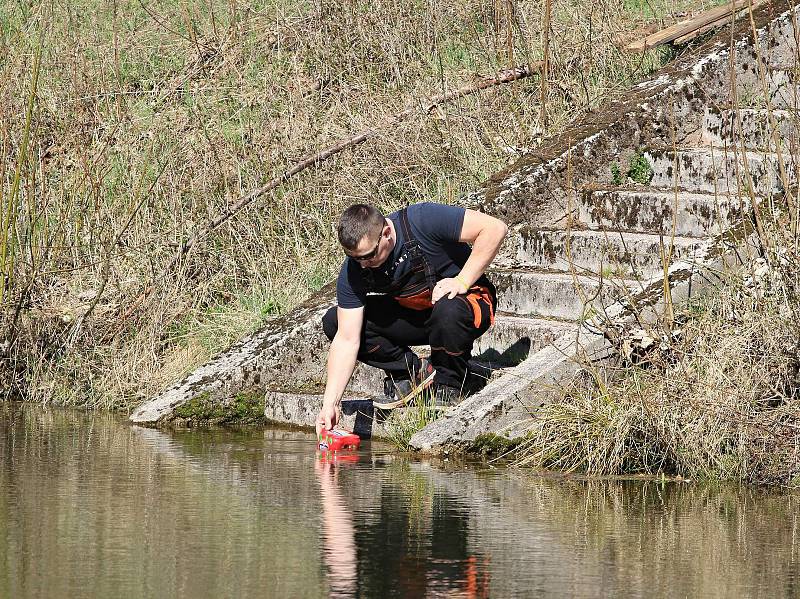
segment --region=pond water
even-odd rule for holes
[[[775,597],[800,595],[798,521],[798,495],[758,489],[685,483],[588,481],[536,475],[487,465],[426,460],[398,454],[390,446],[366,442],[350,461],[325,462],[316,454],[314,435],[277,429],[161,431],[129,426],[120,416],[34,408],[0,402],[0,597],[190,597],[606,597]]]

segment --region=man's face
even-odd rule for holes
[[[387,259],[392,248],[390,243],[391,229],[385,224],[378,235],[370,234],[363,237],[354,251],[346,253],[360,264],[362,268],[373,268],[380,265]]]

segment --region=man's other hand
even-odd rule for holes
[[[434,304],[440,299],[445,296],[449,299],[452,299],[458,295],[466,293],[467,290],[464,289],[464,285],[455,278],[446,278],[439,281],[435,286],[432,292],[431,300]]]
[[[335,405],[323,405],[316,419],[315,426],[317,435],[319,435],[323,428],[330,431],[338,423],[338,411]]]

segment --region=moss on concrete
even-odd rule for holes
[[[493,433],[488,433],[477,436],[468,452],[480,455],[484,457],[495,457],[505,455],[518,446],[524,439],[520,438],[512,439]]]
[[[252,425],[265,423],[263,393],[251,391],[239,393],[228,401],[214,399],[209,392],[200,394],[175,409],[175,415],[184,421],[187,426],[206,425]]]

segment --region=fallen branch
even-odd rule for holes
[[[541,61],[533,64],[525,65],[502,71],[495,77],[482,78],[473,83],[461,87],[455,90],[434,96],[404,110],[374,127],[363,130],[319,152],[304,157],[296,164],[264,185],[246,194],[230,205],[218,216],[184,242],[176,254],[167,265],[163,272],[169,272],[176,262],[182,258],[201,240],[219,226],[264,194],[276,188],[296,174],[311,167],[315,167],[328,158],[350,147],[357,145],[378,134],[380,130],[394,126],[420,110],[426,114],[440,104],[452,101],[488,88],[528,77],[539,72],[541,68]]]

